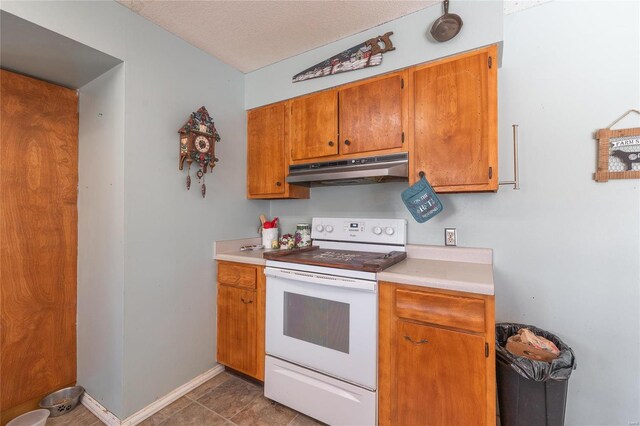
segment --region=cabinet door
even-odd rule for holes
[[[413,182],[423,170],[431,185],[451,192],[473,190],[497,190],[497,130],[496,47],[491,47],[480,51],[414,69],[413,74],[414,105]]]
[[[403,81],[402,74],[395,74],[366,83],[340,90],[339,94],[340,116],[340,154],[347,154],[398,148],[403,148]]]
[[[300,160],[311,159],[338,154],[338,111],[337,90],[331,90],[291,101],[291,160]]]
[[[482,425],[486,419],[486,384],[485,341],[484,337],[436,328],[402,320],[398,320],[395,338],[396,353],[395,360],[397,386],[396,401],[397,425]]]
[[[257,350],[257,315],[258,309],[257,292],[219,284],[218,288],[217,341],[217,360],[222,364],[249,375],[254,376],[258,373]]]
[[[247,118],[247,181],[249,195],[283,194],[285,190],[285,176],[287,164],[285,164],[285,120],[286,106],[283,102],[267,107],[249,111]]]

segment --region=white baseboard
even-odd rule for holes
[[[104,423],[109,426],[121,426],[121,420],[116,416],[105,408],[101,404],[88,394],[85,392],[80,402],[90,411]]]
[[[177,388],[130,416],[124,420],[120,420],[117,416],[110,412],[86,392],[82,399],[82,404],[104,423],[110,426],[133,426],[141,422],[152,415],[210,379],[224,371],[224,366],[219,364],[188,382]]]

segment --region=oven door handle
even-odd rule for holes
[[[359,279],[348,277],[335,276],[310,272],[296,271],[270,267],[266,267],[264,272],[267,277],[280,278],[295,281],[300,281],[320,285],[345,288],[351,290],[373,292],[377,292],[377,282],[373,281]]]

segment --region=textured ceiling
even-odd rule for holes
[[[284,1],[280,0],[246,1],[207,1],[117,0],[123,5],[195,46],[246,73],[370,28],[440,2],[434,1],[371,0],[345,1]]]

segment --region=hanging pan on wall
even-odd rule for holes
[[[459,33],[462,26],[463,26],[463,22],[460,16],[456,14],[452,14],[448,13],[449,5],[449,0],[444,0],[444,15],[437,19],[433,24],[430,31],[431,34],[434,39],[439,42],[445,42],[455,37]]]

